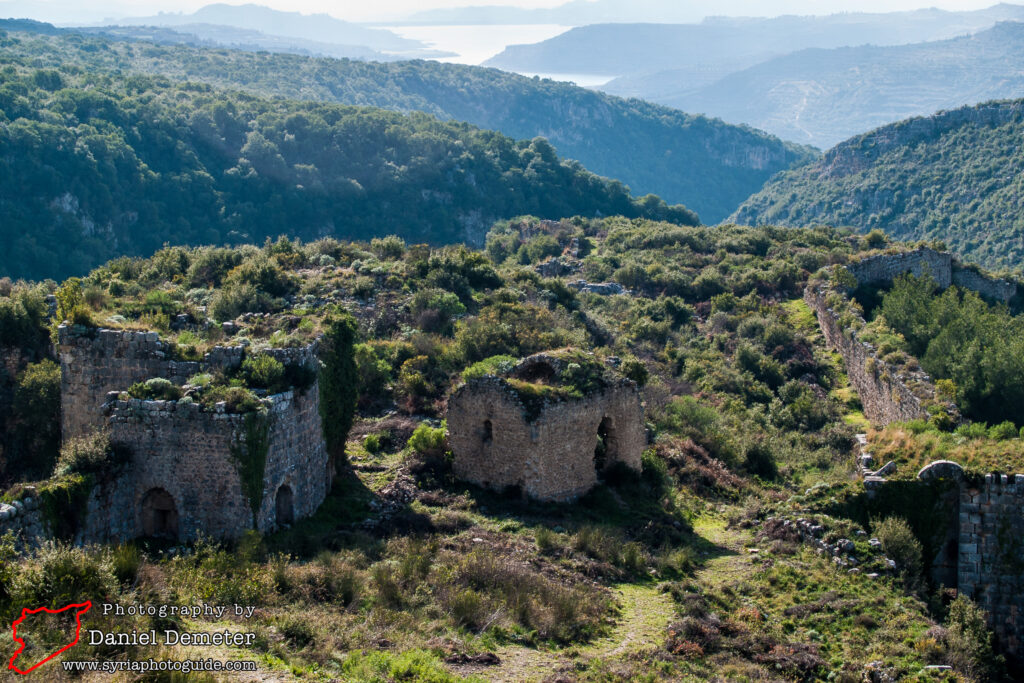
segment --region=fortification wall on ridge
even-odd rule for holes
[[[805,288],[804,300],[816,314],[820,328],[828,344],[838,352],[843,359],[850,382],[860,398],[865,416],[874,423],[882,424],[928,417],[921,398],[934,396],[934,388],[926,375],[921,373],[912,378],[914,388],[908,385],[908,380],[878,357],[873,346],[859,340],[855,332],[845,330],[841,327],[838,314],[827,305],[825,292],[813,286]]]
[[[893,282],[899,275],[910,273],[917,277],[931,276],[942,290],[949,287],[952,282],[952,258],[950,254],[939,252],[926,248],[892,254],[885,253],[867,257],[846,267],[857,280],[859,285],[882,285]]]

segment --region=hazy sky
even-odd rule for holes
[[[217,0],[0,0],[0,16],[28,16],[57,23],[80,21],[86,16],[95,18],[149,15],[159,11],[189,12]],[[531,8],[552,7],[563,4],[564,0],[378,0],[372,3],[361,0],[248,0],[255,3],[290,11],[300,11],[304,13],[324,12],[341,19],[357,21],[370,21],[403,16],[422,9],[475,5],[501,5]],[[945,9],[979,9],[996,4],[997,0],[816,0],[813,4],[817,14],[856,10],[867,11],[889,11],[927,7],[939,7]],[[759,15],[769,16],[790,11],[788,7],[808,5],[807,1],[781,0],[762,0],[753,4],[762,9]],[[231,4],[244,4],[245,0],[219,0]]]

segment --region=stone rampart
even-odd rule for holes
[[[38,546],[41,542],[50,538],[50,531],[44,521],[38,498],[28,495],[12,504],[0,503],[0,538],[9,533],[14,535],[16,547],[21,548]]]
[[[981,481],[961,482],[959,506],[959,545],[958,590],[975,600],[988,614],[989,623],[1002,647],[1019,657],[1023,654],[1024,636],[1024,514],[1024,474],[1011,475],[989,474]]]
[[[459,388],[449,401],[447,422],[456,475],[484,487],[499,490],[513,486],[537,500],[569,501],[579,497],[596,485],[600,474],[618,462],[634,470],[640,470],[642,453],[647,444],[642,405],[636,385],[627,380],[581,398],[546,402],[532,420],[517,393],[503,378],[485,377],[470,382]],[[596,456],[599,434],[604,443],[604,456]]]
[[[88,499],[85,525],[76,541],[82,543],[125,540],[145,535],[172,536],[183,541],[193,541],[201,534],[219,538],[233,538],[252,528],[266,532],[313,513],[327,495],[331,474],[320,424],[318,386],[304,392],[290,391],[267,398],[266,413],[233,414],[204,410],[199,404],[180,401],[113,400],[104,406],[111,440],[131,452],[130,460],[113,478],[97,486]],[[254,522],[252,491],[246,489],[246,466],[265,452],[256,511]]]
[[[62,432],[64,439],[84,434],[97,428],[104,420],[102,406],[109,392],[126,390],[134,383],[157,377],[163,377],[177,384],[183,384],[196,373],[233,368],[241,365],[246,349],[241,346],[218,346],[208,350],[201,362],[173,360],[169,345],[160,340],[156,332],[121,331],[104,329],[92,330],[62,324],[58,331],[58,352],[61,366]],[[318,346],[315,342],[306,346],[262,351],[286,364],[300,364],[316,369]]]
[[[952,282],[952,255],[925,248],[915,250],[891,254],[885,253],[867,257],[846,267],[856,279],[859,285],[882,285],[891,284],[899,275],[910,273],[917,277],[931,276],[942,290],[949,287]]]
[[[829,284],[812,282],[805,288],[804,299],[815,313],[826,341],[842,356],[851,383],[856,390],[863,406],[865,415],[873,422],[882,424],[928,417],[927,405],[936,401],[936,392],[931,378],[914,364],[897,366],[884,362],[871,344],[859,340],[857,331],[866,324],[858,314],[850,325],[849,315],[853,311],[847,306],[844,314],[829,305],[830,298],[838,296],[848,302],[849,293]],[[942,289],[955,285],[975,291],[988,299],[1007,302],[1016,296],[1018,288],[1015,283],[992,278],[961,265],[948,254],[927,247],[905,252],[876,254],[845,266],[858,285],[889,286],[898,276],[909,273],[918,277],[931,276]],[[958,422],[961,415],[950,405],[945,410]],[[845,314],[847,325],[840,324]]]
[[[810,284],[805,290],[804,300],[816,314],[821,329],[827,343],[838,352],[843,359],[850,382],[856,390],[862,404],[865,416],[874,423],[884,424],[928,417],[922,402],[934,396],[934,389],[927,375],[920,373],[907,376],[878,357],[873,346],[859,340],[855,331],[842,329],[838,313],[827,305],[825,290]]]

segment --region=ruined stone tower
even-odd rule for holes
[[[570,501],[588,492],[606,470],[619,463],[639,472],[646,438],[642,405],[636,383],[620,376],[590,354],[565,350],[528,356],[505,376],[490,375],[471,380],[456,391],[449,402],[447,420],[456,476],[495,491],[517,486],[525,494],[543,501]]]

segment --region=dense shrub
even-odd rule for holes
[[[66,440],[60,451],[60,455],[54,470],[54,476],[59,477],[75,474],[88,474],[100,472],[115,467],[126,460],[127,454],[120,448],[111,443],[108,435],[104,432],[97,431],[85,436],[75,437]]]
[[[329,452],[338,467],[344,462],[345,441],[354,417],[359,385],[354,356],[354,347],[357,326],[353,318],[342,310],[335,310],[328,315],[324,322],[324,336],[321,343],[320,357],[323,364],[320,376],[320,409],[325,440]]]
[[[915,587],[920,580],[923,567],[923,549],[921,544],[906,521],[898,517],[891,517],[873,526],[875,534],[882,543],[882,547],[887,556],[896,562],[897,567],[910,587]]]
[[[167,379],[163,378],[153,378],[133,384],[128,388],[128,393],[132,398],[146,400],[155,400],[176,401],[182,397],[182,389]]]

